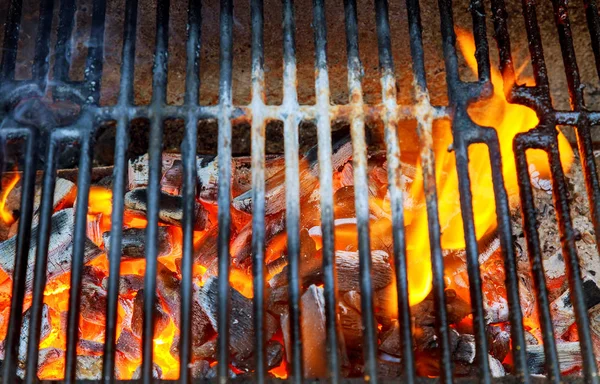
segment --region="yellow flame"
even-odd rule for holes
[[[533,129],[539,122],[536,113],[528,107],[509,103],[505,96],[502,76],[497,68],[492,67],[490,77],[495,91],[490,99],[479,101],[469,106],[468,113],[470,117],[476,124],[495,128],[498,134],[503,167],[502,171],[507,192],[510,196],[518,194],[515,159],[512,146],[515,135]],[[453,140],[449,121],[438,121],[434,126],[434,141],[433,146],[436,164],[435,168],[438,198],[438,208],[441,231],[441,244],[443,249],[460,249],[465,247],[463,226],[460,205],[456,167],[455,153],[447,151]],[[418,202],[416,210],[407,214],[412,220],[407,229],[409,297],[411,306],[421,301],[429,294],[432,281],[427,217],[424,204],[425,196],[423,189],[422,170],[419,163],[417,175],[412,185],[411,196]],[[495,230],[496,226],[495,202],[488,148],[484,145],[472,145],[469,149],[469,164],[475,232],[478,240],[483,236]],[[457,29],[457,42],[465,59],[473,73],[478,69],[475,57],[475,44],[471,34]],[[528,163],[538,171],[536,177],[547,180],[551,177],[547,157],[542,151],[528,151],[527,156]],[[572,148],[563,134],[559,130],[558,137],[561,163],[566,172],[569,169],[574,157]]]
[[[0,201],[0,216],[3,221],[6,225],[10,225],[14,223],[15,219],[13,216],[12,212],[7,212],[5,207],[8,196],[14,188],[20,179],[20,174],[16,171],[15,174],[9,183],[5,188],[2,194]]]

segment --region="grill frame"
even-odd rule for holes
[[[370,380],[376,381],[376,338],[370,270],[370,249],[365,130],[365,115],[379,116],[384,123],[394,234],[394,257],[404,361],[404,380],[416,382],[406,278],[406,257],[398,140],[395,134],[398,120],[416,119],[422,150],[420,156],[426,195],[438,337],[442,348],[440,381],[453,382],[444,294],[443,269],[431,133],[433,119],[451,118],[472,301],[480,382],[491,383],[486,338],[468,169],[468,146],[477,143],[487,145],[492,168],[499,236],[505,265],[516,378],[523,382],[533,381],[528,374],[507,195],[503,183],[497,131],[475,125],[466,114],[468,102],[491,95],[490,66],[485,23],[485,6],[480,0],[470,1],[474,35],[477,45],[478,80],[470,83],[459,79],[451,0],[439,0],[449,106],[430,105],[425,70],[419,1],[406,0],[413,68],[415,104],[397,105],[387,0],[374,0],[383,101],[377,105],[365,105],[361,83],[356,0],[344,0],[347,41],[349,104],[330,105],[324,0],[313,0],[316,104],[299,105],[296,86],[295,20],[292,0],[283,0],[284,95],[282,105],[265,105],[262,0],[251,0],[252,22],[252,97],[250,105],[238,106],[232,103],[233,21],[233,0],[221,0],[221,35],[219,105],[199,105],[201,0],[189,0],[185,101],[181,107],[166,104],[169,0],[157,1],[155,56],[151,104],[133,105],[133,81],[138,0],[127,0],[126,5],[119,99],[115,106],[99,106],[106,2],[94,1],[90,39],[84,81],[69,80],[71,39],[74,23],[75,0],[61,0],[55,55],[53,94],[83,104],[79,119],[68,127],[51,127],[44,168],[43,188],[29,341],[26,383],[35,382],[47,257],[58,144],[76,139],[81,145],[73,259],[68,318],[65,383],[74,381],[86,215],[95,129],[101,121],[117,121],[110,262],[103,382],[114,381],[117,297],[129,122],[142,117],[150,120],[150,172],[148,200],[158,202],[163,120],[173,118],[185,120],[185,139],[182,144],[184,206],[182,276],[181,383],[192,381],[187,366],[191,356],[192,245],[196,128],[198,119],[216,119],[219,124],[218,144],[219,178],[219,309],[218,316],[219,382],[227,381],[228,361],[230,198],[232,120],[251,122],[253,199],[252,237],[257,380],[265,381],[264,298],[265,273],[264,264],[265,124],[272,120],[284,121],[291,336],[293,342],[290,381],[301,382],[302,356],[300,321],[299,245],[298,126],[301,120],[316,121],[321,180],[331,179],[331,121],[340,117],[349,121],[351,126],[360,257],[365,366]],[[524,153],[527,148],[545,149],[549,156],[563,247],[581,343],[585,382],[598,383],[566,191],[565,179],[558,156],[555,125],[575,125],[597,243],[600,242],[600,186],[592,153],[591,126],[600,124],[600,111],[588,111],[584,105],[565,0],[552,0],[568,82],[571,110],[553,109],[533,0],[522,0],[523,9],[536,86],[511,86],[509,100],[535,109],[542,123],[535,129],[516,138],[514,145],[527,244],[539,300],[549,380],[557,382],[561,379],[549,311],[531,185]],[[40,96],[47,85],[54,0],[42,0],[31,80],[14,80],[23,1],[12,0],[7,18],[0,81],[4,107],[21,97]],[[36,127],[23,127],[6,113],[1,138],[26,137],[26,158],[9,329],[20,329],[33,206],[36,163],[34,153],[40,135]],[[149,204],[148,216],[142,373],[144,382],[152,382],[152,352],[153,308],[156,286],[158,213],[157,204]],[[335,287],[333,215],[333,194],[330,183],[321,185],[324,286]],[[506,85],[514,84],[515,74],[511,57],[504,0],[490,0],[502,74]],[[341,382],[336,351],[336,289],[325,289],[329,365],[332,381]],[[597,71],[600,77],[600,20],[595,0],[584,0]],[[16,375],[18,332],[8,332],[6,357],[2,375],[3,383],[13,383]]]

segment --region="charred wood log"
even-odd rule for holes
[[[277,341],[271,340],[267,342],[266,349],[266,353],[267,371],[280,365],[283,359],[284,351],[283,345]],[[253,371],[255,367],[255,363],[254,354],[246,359],[236,359],[232,361],[232,365],[237,369],[247,372]]]
[[[144,276],[132,274],[122,275],[119,278],[119,295],[126,298],[133,298],[136,293],[137,292],[144,287]],[[102,286],[106,291],[108,288],[108,276],[102,280]]]
[[[51,232],[48,249],[48,259],[47,276],[48,280],[70,271],[72,251],[74,216],[74,209],[65,209],[53,214],[51,221]],[[13,237],[1,243],[0,244],[0,269],[7,274],[12,277],[14,269],[14,263],[16,251],[16,237]],[[34,226],[31,231],[31,240],[27,265],[27,270],[25,282],[26,293],[31,292],[33,285],[36,245],[38,234],[38,226]],[[85,241],[84,264],[100,256],[103,252],[94,244],[88,239]]]
[[[253,303],[251,299],[245,297],[234,289],[231,289],[230,337],[229,343],[233,359],[244,359],[249,357],[254,351]],[[210,321],[214,329],[217,329],[217,312],[218,282],[216,278],[210,277],[205,283],[198,293],[200,306]],[[277,329],[277,323],[273,315],[267,314],[265,321],[265,338],[270,339]]]
[[[182,226],[183,214],[183,201],[181,196],[170,195],[161,191],[159,198],[159,220],[164,223],[180,227]],[[147,208],[148,204],[147,197],[147,192],[145,188],[138,188],[126,193],[124,200],[124,204],[127,212],[132,215],[145,218],[147,213]],[[199,202],[195,202],[194,216],[195,220],[194,226],[194,230],[199,231],[204,230],[209,223],[208,212]]]
[[[499,361],[503,361],[510,351],[510,333],[503,329],[499,326],[493,325],[487,325],[487,337],[490,355],[499,360]]]
[[[128,360],[133,361],[139,361],[141,358],[141,339],[136,336],[131,330],[127,328],[123,328],[120,334],[116,344],[117,351],[123,354]]]
[[[162,370],[158,364],[154,363],[153,362],[152,371],[152,376],[156,379],[161,379],[162,377]],[[142,379],[142,368],[140,365],[133,374],[132,377],[133,380],[138,380]]]
[[[145,258],[146,231],[142,228],[131,228],[122,230],[121,253],[125,258]],[[168,255],[172,250],[171,241],[171,237],[166,226],[158,226],[158,256]],[[110,246],[111,232],[106,232],[102,235],[103,239],[103,243],[107,254],[110,254]]]
[[[250,221],[236,236],[231,243],[230,251],[231,253],[231,262],[235,265],[241,268],[249,267],[251,263],[252,247],[252,224]],[[265,241],[267,245],[276,235],[285,232],[285,212],[284,211],[265,217]],[[216,258],[216,250],[214,254]]]
[[[84,321],[99,325],[105,325],[106,297],[106,292],[102,286],[104,275],[102,271],[92,266],[84,266],[80,295],[81,293],[81,316]]]

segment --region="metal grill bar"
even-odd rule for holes
[[[337,306],[337,280],[335,264],[334,235],[333,190],[331,183],[320,183],[321,207],[321,229],[323,242],[322,255],[323,259],[324,291],[326,318],[327,353],[329,360],[329,370],[332,383],[338,383],[340,379],[340,363],[338,355]],[[319,180],[333,180],[332,155],[331,124],[329,118],[330,92],[327,62],[327,38],[325,8],[324,0],[313,0],[313,22],[315,33],[315,70],[316,74],[315,85],[317,112],[318,157],[319,163]]]
[[[190,367],[192,361],[193,319],[193,265],[193,228],[195,220],[194,213],[194,205],[196,193],[196,173],[197,123],[193,116],[189,116],[186,122],[185,138],[181,145],[184,172],[183,181],[183,211],[184,215],[183,232],[183,251],[181,269],[181,309],[180,332],[180,372],[179,379],[182,384],[190,383],[192,379]],[[190,0],[188,11],[188,37],[186,49],[187,55],[185,103],[192,105],[198,104],[199,94],[199,71],[201,20],[201,2],[197,0]]]
[[[75,379],[76,369],[77,345],[79,333],[79,323],[81,300],[80,292],[82,279],[84,262],[83,261],[86,236],[88,203],[91,180],[91,174],[93,147],[91,143],[92,138],[91,127],[86,127],[84,132],[81,136],[82,144],[79,165],[77,199],[77,205],[75,213],[75,220],[73,234],[73,252],[71,270],[71,276],[69,292],[69,306],[67,318],[66,345],[66,351],[65,382],[72,383]]]
[[[218,116],[219,131],[218,136],[219,188],[218,193],[218,223],[219,227],[218,240],[218,359],[218,377],[219,383],[224,383],[228,380],[229,370],[228,364],[229,358],[229,325],[230,303],[229,271],[230,259],[229,249],[231,218],[230,209],[231,179],[231,142],[232,132],[231,123],[232,93],[233,29],[233,0],[220,0],[220,64],[219,101],[220,112]]]
[[[113,191],[111,222],[111,234],[109,258],[109,272],[107,290],[107,309],[102,378],[107,384],[114,383],[115,369],[116,339],[121,251],[125,187],[127,162],[126,153],[129,142],[128,122],[129,123],[128,115],[124,114],[117,122],[115,156],[113,176]],[[137,0],[128,0],[125,7],[124,42],[122,53],[121,78],[118,104],[124,109],[133,103],[133,68],[135,52],[137,10]]]
[[[69,71],[71,64],[71,37],[74,25],[75,13],[76,7],[75,0],[60,0],[60,4],[59,23],[57,31],[57,39],[55,51],[54,76],[55,80],[60,81],[68,81],[69,77]]]
[[[20,26],[20,22],[22,11],[22,0],[12,0],[10,4],[7,20],[5,26],[4,44],[3,49],[6,50],[2,56],[2,61],[0,64],[0,68],[2,72],[2,77],[5,79],[14,79],[17,53],[17,47],[19,38]]]
[[[387,149],[386,159],[388,166],[388,185],[391,202],[393,245],[398,301],[398,319],[400,328],[402,332],[400,340],[402,347],[402,355],[406,379],[409,384],[414,383],[416,376],[412,335],[411,315],[409,299],[406,253],[406,242],[404,226],[403,191],[403,181],[400,166],[400,150],[398,138],[397,113],[397,96],[395,72],[391,49],[391,42],[387,0],[376,0],[375,5],[376,12],[380,71],[381,70],[382,102],[385,107],[385,113],[382,118]]]
[[[298,153],[299,149],[298,136],[299,117],[297,112],[298,108],[298,103],[296,86],[297,82],[295,36],[295,24],[293,4],[293,0],[283,0],[283,53],[284,59],[283,82],[284,93],[282,107],[284,130],[284,145],[286,169],[285,174],[285,183],[287,244],[289,263],[288,287],[289,315],[289,333],[291,349],[291,378],[294,383],[298,384],[302,382],[303,372],[303,361],[302,336],[300,320],[301,313],[300,302],[300,290],[299,261],[300,246],[299,237],[299,220],[300,214],[299,203],[299,164]]]
[[[158,247],[158,236],[160,180],[162,171],[162,152],[163,116],[161,112],[166,100],[167,72],[167,62],[169,8],[170,4],[169,0],[160,0],[157,2],[156,35],[152,88],[152,112],[150,119],[149,167],[149,175],[147,193],[148,204],[147,213],[146,242],[146,266],[144,278],[144,316],[142,336],[142,376],[145,384],[153,383],[153,351],[155,320],[156,282]]]
[[[30,326],[28,338],[27,353],[28,358],[27,362],[25,380],[26,384],[33,384],[37,379],[37,373],[41,325],[41,321],[43,301],[43,295],[46,283],[47,257],[47,251],[50,238],[52,207],[56,177],[56,165],[55,158],[58,142],[56,135],[51,135],[47,144],[46,161],[42,189],[42,197],[38,233],[33,291],[32,297]]]
[[[32,78],[44,84],[41,88],[45,88],[45,83],[49,68],[49,62],[48,58],[50,50],[50,39],[48,37],[51,33],[54,3],[54,0],[40,0],[40,11],[39,22],[36,39],[34,59],[32,70]]]
[[[25,293],[25,280],[27,276],[27,270],[29,254],[29,246],[31,238],[31,229],[33,210],[35,179],[37,164],[35,153],[37,146],[38,134],[36,130],[28,129],[26,133],[26,160],[20,208],[21,212],[21,219],[17,236],[17,248],[15,258],[10,315],[8,325],[9,329],[21,329],[22,321],[22,310]],[[10,384],[15,382],[18,357],[18,350],[20,339],[20,332],[7,332],[5,343],[5,355],[2,375],[4,384]]]
[[[468,148],[470,144],[481,141],[481,130],[470,121],[465,113],[467,102],[480,96],[486,79],[485,72],[489,73],[489,68],[485,69],[485,62],[478,61],[478,65],[481,83],[465,83],[460,80],[458,74],[458,65],[455,47],[455,39],[451,0],[439,0],[444,55],[445,59],[449,101],[454,110],[452,125],[452,132],[454,137],[453,148],[455,152],[460,196],[460,203],[465,239],[465,248],[467,256],[467,269],[470,287],[478,287],[482,285],[478,259],[479,255],[474,223],[471,187],[468,166]],[[486,336],[483,303],[483,292],[479,289],[470,289],[471,305],[474,309],[473,321],[476,343],[476,358],[481,383],[491,383],[491,378],[489,367],[487,340]],[[477,48],[484,49],[487,57],[487,46]]]

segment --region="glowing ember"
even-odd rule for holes
[[[7,212],[5,207],[8,196],[20,180],[20,173],[15,172],[13,177],[10,181],[8,185],[5,187],[0,200],[0,216],[5,224],[10,225],[14,223],[15,219],[12,212]]]

